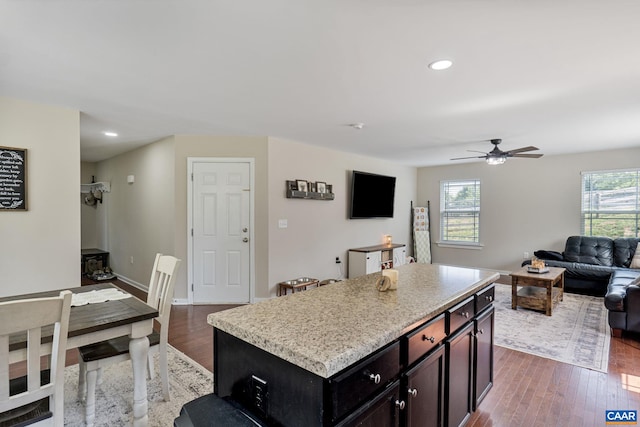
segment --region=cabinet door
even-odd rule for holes
[[[405,427],[442,427],[444,419],[444,391],[445,369],[445,347],[443,344],[406,373],[403,384],[406,395],[404,399],[406,403],[406,408],[404,412],[406,418]]]
[[[338,424],[337,427],[399,427],[399,412],[405,405],[404,401],[400,401],[400,391],[399,380],[392,384],[382,393],[360,408],[360,409]]]
[[[393,263],[394,267],[400,266],[405,264],[406,262],[406,247],[399,247],[393,249]]]
[[[475,358],[474,377],[475,381],[474,388],[474,411],[476,409],[491,387],[493,383],[493,338],[494,316],[494,308],[492,307],[475,320]]]
[[[447,415],[447,425],[452,427],[463,425],[471,415],[472,409],[473,350],[474,334],[474,323],[471,322],[452,337],[446,341],[447,349],[447,386],[446,397],[447,407],[446,411]]]
[[[382,257],[381,251],[377,251],[371,252],[366,253],[366,274],[368,274],[376,272],[381,271],[381,267]]]

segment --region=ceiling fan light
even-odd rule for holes
[[[498,165],[502,164],[506,162],[506,157],[502,156],[496,157],[489,156],[491,157],[487,157],[486,162],[490,165]]]
[[[429,66],[432,70],[443,70],[447,69],[451,67],[453,63],[452,61],[447,59],[442,59],[444,60],[439,60],[431,63]]]

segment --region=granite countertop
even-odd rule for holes
[[[328,378],[387,344],[399,338],[409,327],[422,320],[428,320],[498,279],[499,275],[496,271],[432,264],[413,264],[399,266],[398,290],[383,292],[376,291],[375,283],[382,273],[375,273],[285,296],[208,315],[208,323],[215,327],[324,378]]]

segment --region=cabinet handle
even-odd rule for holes
[[[460,315],[465,318],[469,318],[469,313],[467,312],[461,312]]]
[[[413,397],[416,397],[418,393],[418,390],[414,388],[410,388],[407,390],[409,395]]]
[[[484,329],[479,329],[478,332],[480,334],[484,334]]]
[[[434,343],[435,341],[435,337],[431,336],[432,337],[427,337],[427,336],[423,334],[422,339],[424,341],[431,341],[429,342]]]
[[[489,295],[488,295],[484,297],[486,298],[485,299],[490,302],[493,300],[493,296]]]
[[[405,406],[405,402],[402,400],[397,400],[396,399],[395,404],[400,410],[404,410]]]
[[[381,380],[381,378],[380,374],[371,374],[373,373],[369,374],[369,379],[375,383],[375,384],[379,384]]]

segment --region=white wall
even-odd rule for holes
[[[175,252],[177,256],[184,260],[176,281],[175,297],[187,299],[187,246],[188,242],[187,233],[187,157],[215,157],[253,158],[255,162],[255,186],[254,190],[255,210],[255,225],[254,236],[255,258],[255,297],[262,298],[268,296],[267,277],[269,265],[267,222],[268,207],[267,190],[268,175],[267,162],[267,137],[218,136],[177,135],[175,139],[175,216],[176,220],[174,229],[175,237]]]
[[[347,250],[351,248],[381,244],[385,234],[392,234],[394,243],[406,243],[410,254],[411,215],[410,206],[412,200],[416,202],[416,187],[417,173],[416,168],[395,164],[382,160],[274,138],[269,138],[269,284],[270,294],[275,295],[277,282],[308,275],[319,279],[337,278],[338,272],[335,262],[336,255],[342,260],[343,272],[347,275]],[[350,173],[354,170],[396,176],[396,194],[393,219],[348,219]],[[285,181],[297,179],[326,182],[333,185],[335,200],[330,201],[297,199],[286,199],[285,194]],[[288,227],[284,229],[278,228],[279,219],[287,219]]]
[[[97,244],[99,248],[110,252],[110,265],[114,272],[125,279],[147,287],[156,253],[173,254],[175,245],[173,231],[175,225],[174,180],[174,138],[167,139],[154,143],[98,163],[96,167],[96,181],[105,181],[111,183],[111,191],[103,194],[103,203],[96,205]],[[134,175],[136,181],[132,184],[127,184],[127,175]]]
[[[79,195],[81,214],[81,248],[84,249],[97,248],[97,211],[100,205],[98,204],[91,206],[84,203],[83,201],[87,194],[81,194]],[[92,177],[96,175],[96,163],[81,162],[81,183],[86,184],[91,183]]]
[[[80,286],[80,208],[79,204],[80,172],[79,111],[43,105],[0,97],[0,145],[27,149],[27,161],[28,211],[0,211],[0,296]]]
[[[418,193],[420,200],[431,200],[432,238],[434,242],[439,239],[439,185],[441,180],[478,178],[481,182],[481,202],[480,239],[484,247],[480,250],[443,248],[433,244],[433,262],[497,269],[503,271],[512,271],[521,265],[524,251],[533,255],[534,250],[543,249],[562,251],[567,237],[580,234],[581,184],[581,171],[587,171],[632,168],[640,167],[640,148],[585,153],[576,155],[546,156],[539,159],[509,159],[504,165],[490,166],[483,162],[479,162],[422,168],[418,169]]]

